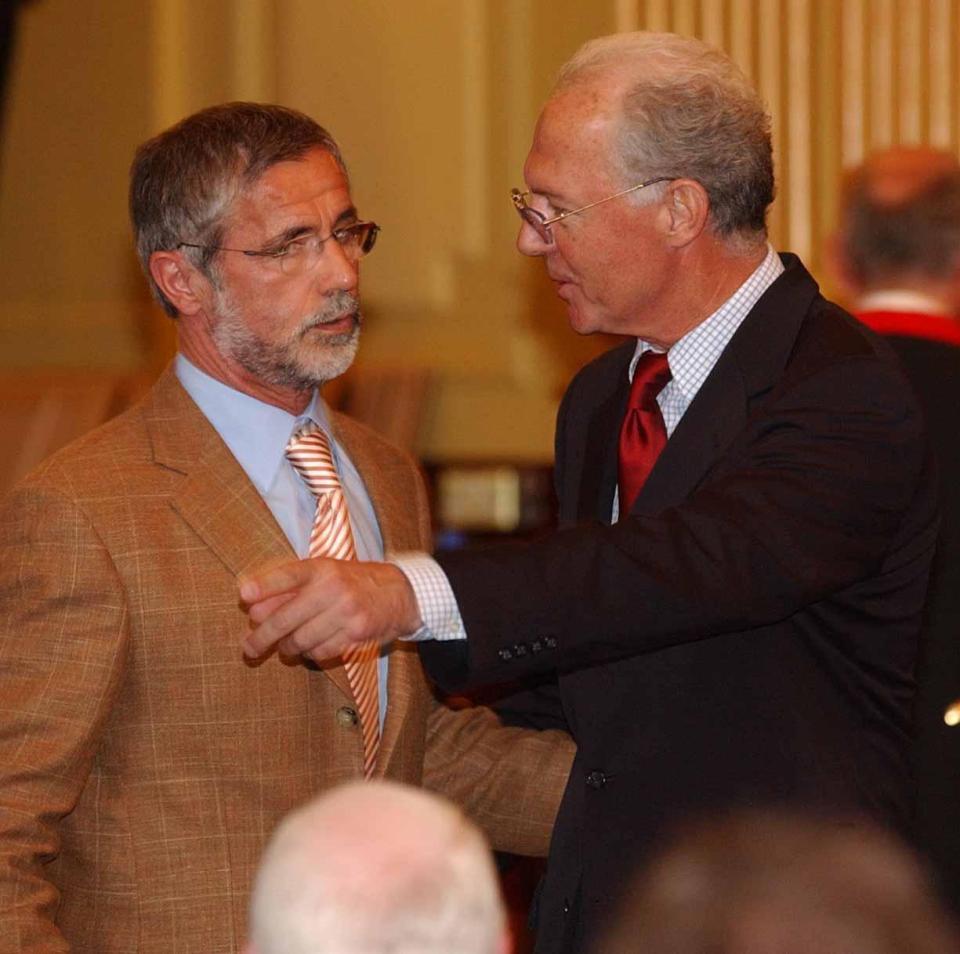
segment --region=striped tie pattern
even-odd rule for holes
[[[293,435],[286,448],[286,456],[317,499],[317,508],[309,544],[309,556],[348,560],[357,559],[347,505],[328,441],[323,431],[310,423]],[[380,741],[379,722],[378,659],[380,649],[377,643],[369,641],[347,649],[343,655],[344,667],[358,708],[363,739],[365,778],[371,778]]]

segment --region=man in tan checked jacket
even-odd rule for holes
[[[323,667],[275,655],[247,663],[240,649],[250,623],[237,595],[240,574],[308,550],[315,500],[284,456],[286,442],[308,421],[330,441],[361,560],[430,545],[425,491],[412,460],[360,425],[326,410],[315,387],[345,371],[354,357],[359,329],[358,262],[376,241],[377,227],[357,216],[337,144],[308,117],[279,107],[232,103],[196,114],[141,147],[132,168],[131,210],[140,256],[159,301],[178,323],[179,355],[141,404],[57,454],[19,484],[0,506],[0,952],[85,952],[89,954],[236,952],[244,941],[248,891],[262,847],[281,815],[319,791],[362,774],[363,746],[357,710],[342,663]],[[497,849],[544,854],[572,752],[564,734],[506,728],[485,708],[454,712],[434,701],[413,648],[400,643],[379,659],[380,739],[374,775],[429,786],[456,800],[483,826]]]

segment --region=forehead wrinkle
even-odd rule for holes
[[[332,160],[332,174],[317,176],[311,171],[304,170],[302,182],[293,181],[292,187],[285,178],[278,183],[270,180],[270,174],[280,166],[304,163],[303,159],[275,165],[237,197],[229,214],[224,221],[228,228],[240,228],[244,231],[255,230],[266,239],[289,237],[311,231],[323,231],[327,219],[332,227],[345,218],[356,214],[346,178]],[[310,184],[306,181],[307,177],[320,180]]]

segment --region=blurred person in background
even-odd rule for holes
[[[917,681],[916,731],[917,829],[920,844],[933,861],[944,891],[956,912],[960,912],[960,728],[945,724],[944,711],[960,697],[960,434],[956,411],[960,398],[960,163],[952,153],[927,147],[898,147],[870,155],[862,166],[848,172],[842,188],[838,227],[828,246],[828,260],[852,310],[863,323],[884,336],[895,351],[922,404],[939,469],[942,524],[925,607]]]
[[[910,851],[890,833],[867,825],[781,813],[743,811],[691,823],[681,829],[637,876],[618,914],[593,954],[960,954],[956,927],[940,903],[930,877]]]

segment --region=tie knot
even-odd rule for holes
[[[629,407],[641,407],[652,408],[659,393],[671,378],[672,374],[669,367],[667,353],[647,351],[638,358],[630,391],[629,402]]]
[[[315,496],[338,490],[341,486],[328,440],[323,431],[315,425],[311,424],[302,428],[290,438],[284,454]]]

